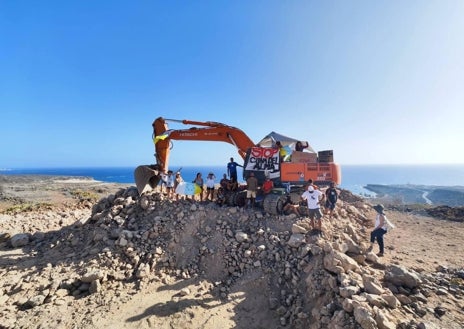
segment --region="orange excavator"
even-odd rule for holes
[[[159,117],[152,123],[153,133],[152,137],[155,147],[156,164],[138,166],[135,170],[134,175],[137,188],[141,195],[157,186],[161,178],[161,174],[169,169],[169,157],[172,146],[172,140],[207,141],[219,141],[229,143],[235,146],[244,161],[243,170],[244,177],[248,177],[251,171],[258,178],[258,182],[262,184],[266,177],[270,177],[276,187],[284,188],[288,191],[290,186],[304,186],[309,179],[319,186],[323,186],[333,182],[337,184],[341,184],[341,173],[340,166],[333,162],[333,152],[329,150],[316,153],[307,142],[304,151],[295,151],[295,145],[302,142],[295,139],[272,132],[256,144],[240,129],[221,123],[208,121],[204,122],[185,120],[167,119]],[[187,129],[169,129],[167,121],[195,126]],[[272,200],[272,209],[278,200]],[[280,144],[283,151],[275,145]]]

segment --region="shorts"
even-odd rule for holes
[[[207,187],[207,191],[214,191],[214,187]]]
[[[309,209],[308,212],[308,216],[310,219],[314,219],[319,220],[322,218],[322,214],[319,208],[315,209]]]
[[[332,210],[336,209],[335,208],[335,203],[333,203],[327,200],[325,204],[325,208]]]
[[[253,191],[247,190],[246,198],[256,198],[256,191]]]

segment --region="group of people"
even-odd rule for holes
[[[332,181],[324,193],[310,179],[307,184],[305,190],[300,197],[300,201],[306,201],[307,205],[307,215],[310,220],[312,229],[322,234],[322,220],[323,214],[322,209],[325,209],[325,213],[331,219],[334,215],[334,211],[339,195],[334,183]],[[216,198],[216,202],[221,205],[225,202],[225,198],[226,194],[238,190],[237,167],[244,167],[236,162],[230,157],[230,161],[227,165],[227,174],[224,173],[222,178],[219,183]],[[377,212],[374,229],[371,233],[370,238],[371,245],[367,252],[371,251],[376,240],[380,248],[377,256],[382,257],[384,254],[384,244],[383,237],[387,232],[388,227],[383,205],[378,204],[372,208]],[[261,187],[253,172],[250,172],[246,180],[246,192],[247,206],[253,208],[255,203],[259,188],[263,194],[270,194],[274,186],[273,182],[268,175]],[[216,176],[211,171],[204,182],[201,172],[197,174],[193,182],[201,188],[199,195],[200,202],[204,200],[204,186],[206,186],[206,200],[213,201],[215,196],[216,182]],[[170,169],[162,177],[161,189],[165,185],[168,198],[172,198],[179,199],[179,195],[175,193],[176,188],[183,180],[179,171],[174,175]],[[292,200],[290,194],[287,194],[286,199],[283,204],[282,212],[286,214],[294,213],[299,216],[303,215],[299,203]],[[302,150],[307,147],[298,142],[296,146],[298,150]]]
[[[291,157],[291,149],[289,154],[289,149],[284,147],[280,141],[276,141],[275,146],[279,151],[279,155],[280,159],[281,162],[286,161],[290,161]],[[295,144],[295,151],[300,152],[309,147],[309,145],[306,141],[304,145],[301,141],[297,141]]]
[[[325,198],[325,208],[330,218],[332,218],[336,203],[338,199],[338,194],[333,181],[323,194],[313,183],[310,179],[307,188],[301,196],[301,199],[307,201],[308,213],[308,217],[310,218],[312,228],[322,234],[321,223],[323,215],[321,211],[321,205]],[[384,211],[385,209],[381,203],[373,207],[377,214],[376,215],[374,227],[370,234],[370,245],[367,251],[371,252],[376,241],[379,246],[379,251],[376,255],[379,257],[384,257],[384,236],[388,231],[389,227],[394,227],[389,222]],[[283,206],[283,211],[288,214],[294,213],[300,216],[299,205],[293,202],[289,194],[288,193]]]
[[[224,197],[228,192],[237,191],[239,187],[237,177],[237,167],[244,167],[236,162],[230,157],[230,161],[227,165],[227,173],[224,173],[218,187],[216,185],[216,177],[214,173],[210,171],[205,180],[203,178],[202,173],[198,172],[192,182],[196,184],[200,189],[199,193],[195,194],[194,199],[197,195],[200,201],[213,201],[216,199],[220,204],[224,199]],[[174,199],[179,200],[180,195],[175,192],[178,185],[184,181],[179,170],[174,174],[172,170],[169,170],[161,174],[161,179],[159,185],[161,192],[166,194],[169,199]],[[215,195],[216,187],[217,187],[216,197]]]
[[[307,214],[310,219],[312,228],[320,233],[322,233],[321,221],[323,216],[322,209],[322,205],[330,219],[333,217],[333,213],[339,196],[339,194],[335,186],[335,183],[331,182],[329,187],[323,192],[316,186],[310,178],[303,193],[300,197],[301,200],[306,201],[308,212]],[[300,209],[299,204],[292,201],[290,194],[287,194],[286,200],[284,202],[282,210],[285,214],[293,213],[299,216],[303,214]]]
[[[182,182],[183,182],[183,178],[181,176],[180,171],[176,171],[175,176],[172,170],[168,170],[168,171],[161,174],[160,186],[161,192],[163,192],[163,188],[166,188],[166,193],[168,198],[173,199],[179,200],[179,195],[175,193],[175,191],[178,185]]]

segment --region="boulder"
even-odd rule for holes
[[[398,265],[388,265],[385,273],[384,280],[393,284],[397,286],[403,286],[411,289],[418,287],[422,283],[422,279],[417,273],[402,266]]]
[[[25,246],[30,242],[30,235],[26,233],[20,233],[12,236],[10,240],[11,245],[13,248],[17,248]]]

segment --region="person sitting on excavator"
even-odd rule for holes
[[[232,190],[232,183],[227,177],[227,173],[226,175],[224,172],[223,177],[220,181],[220,186],[227,192]]]
[[[295,147],[295,151],[297,151],[302,152],[304,149],[309,147],[309,144],[306,142],[305,146],[301,141],[297,141]]]
[[[237,167],[242,167],[243,169],[243,166],[239,164],[234,161],[234,157],[233,159],[231,156],[230,161],[227,165],[227,170],[230,178],[232,182],[238,182],[237,175]]]
[[[273,181],[271,180],[269,176],[266,176],[265,181],[262,186],[262,191],[264,195],[269,194],[272,190],[274,187]]]
[[[218,188],[216,199],[216,204],[220,206],[221,206],[225,204],[225,191],[223,187],[222,186]]]
[[[283,146],[280,141],[277,141],[275,145],[278,149],[279,150],[279,154],[280,162],[282,162],[286,161],[286,162],[290,161],[291,155],[291,150],[288,146],[284,147]]]

